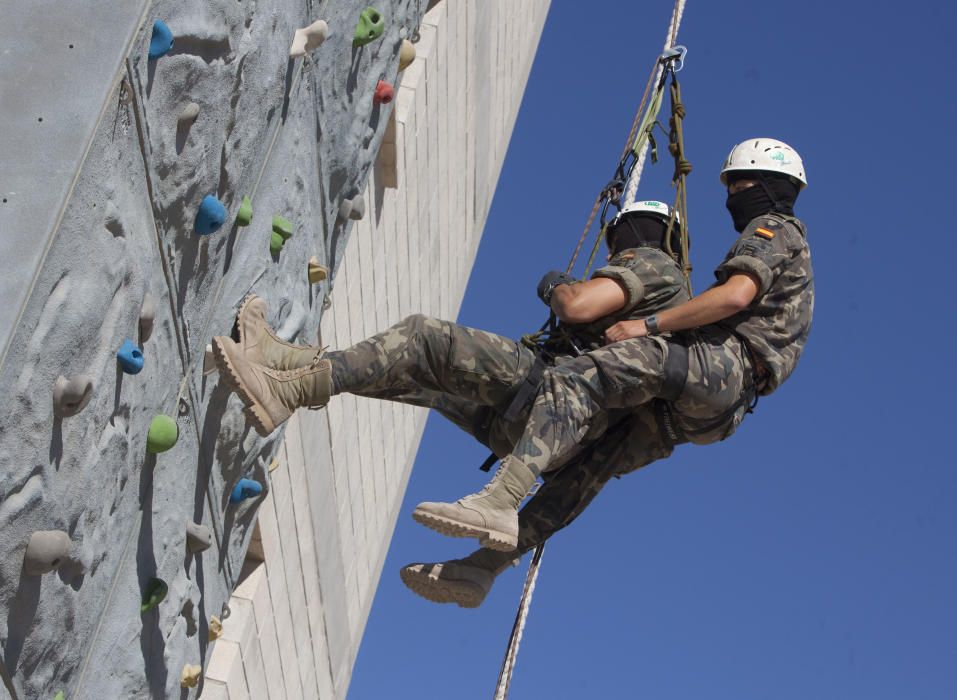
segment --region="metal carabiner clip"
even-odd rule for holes
[[[659,58],[660,61],[666,65],[670,62],[675,62],[677,65],[673,67],[674,72],[678,72],[682,70],[688,49],[682,45],[676,45],[663,52]]]

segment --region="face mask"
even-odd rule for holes
[[[665,232],[667,228],[667,224],[659,218],[650,216],[631,215],[619,222],[617,226],[607,232],[607,241],[610,254],[614,255],[624,250],[641,246],[662,247]]]
[[[726,206],[733,220],[735,230],[740,233],[756,217],[773,212],[793,215],[793,205],[799,191],[798,187],[788,179],[775,177],[765,177],[753,186],[733,194],[729,194],[726,201]]]

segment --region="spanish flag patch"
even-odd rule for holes
[[[755,229],[755,235],[761,236],[763,238],[770,240],[775,237],[775,233],[765,228],[759,227]]]

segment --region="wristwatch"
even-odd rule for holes
[[[658,325],[658,321],[656,315],[652,315],[644,319],[648,335],[656,335],[661,332]]]

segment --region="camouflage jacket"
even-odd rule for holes
[[[578,324],[559,323],[559,330],[552,342],[546,344],[546,348],[554,352],[568,353],[571,348],[563,347],[561,339],[565,332],[583,352],[601,347],[605,344],[604,332],[618,321],[645,318],[664,309],[683,303],[689,298],[680,267],[673,259],[660,249],[647,247],[623,250],[610,259],[607,265],[595,271],[591,278],[606,278],[614,280],[624,289],[627,297],[625,305],[617,311],[590,323]]]
[[[813,270],[804,226],[799,220],[773,213],[755,218],[741,234],[715,273],[719,284],[727,280],[732,274],[741,272],[750,273],[760,281],[760,287],[757,295],[749,307],[717,324],[732,331],[745,340],[766,373],[758,392],[764,396],[771,393],[793,372],[805,345],[811,324],[814,302]]]

